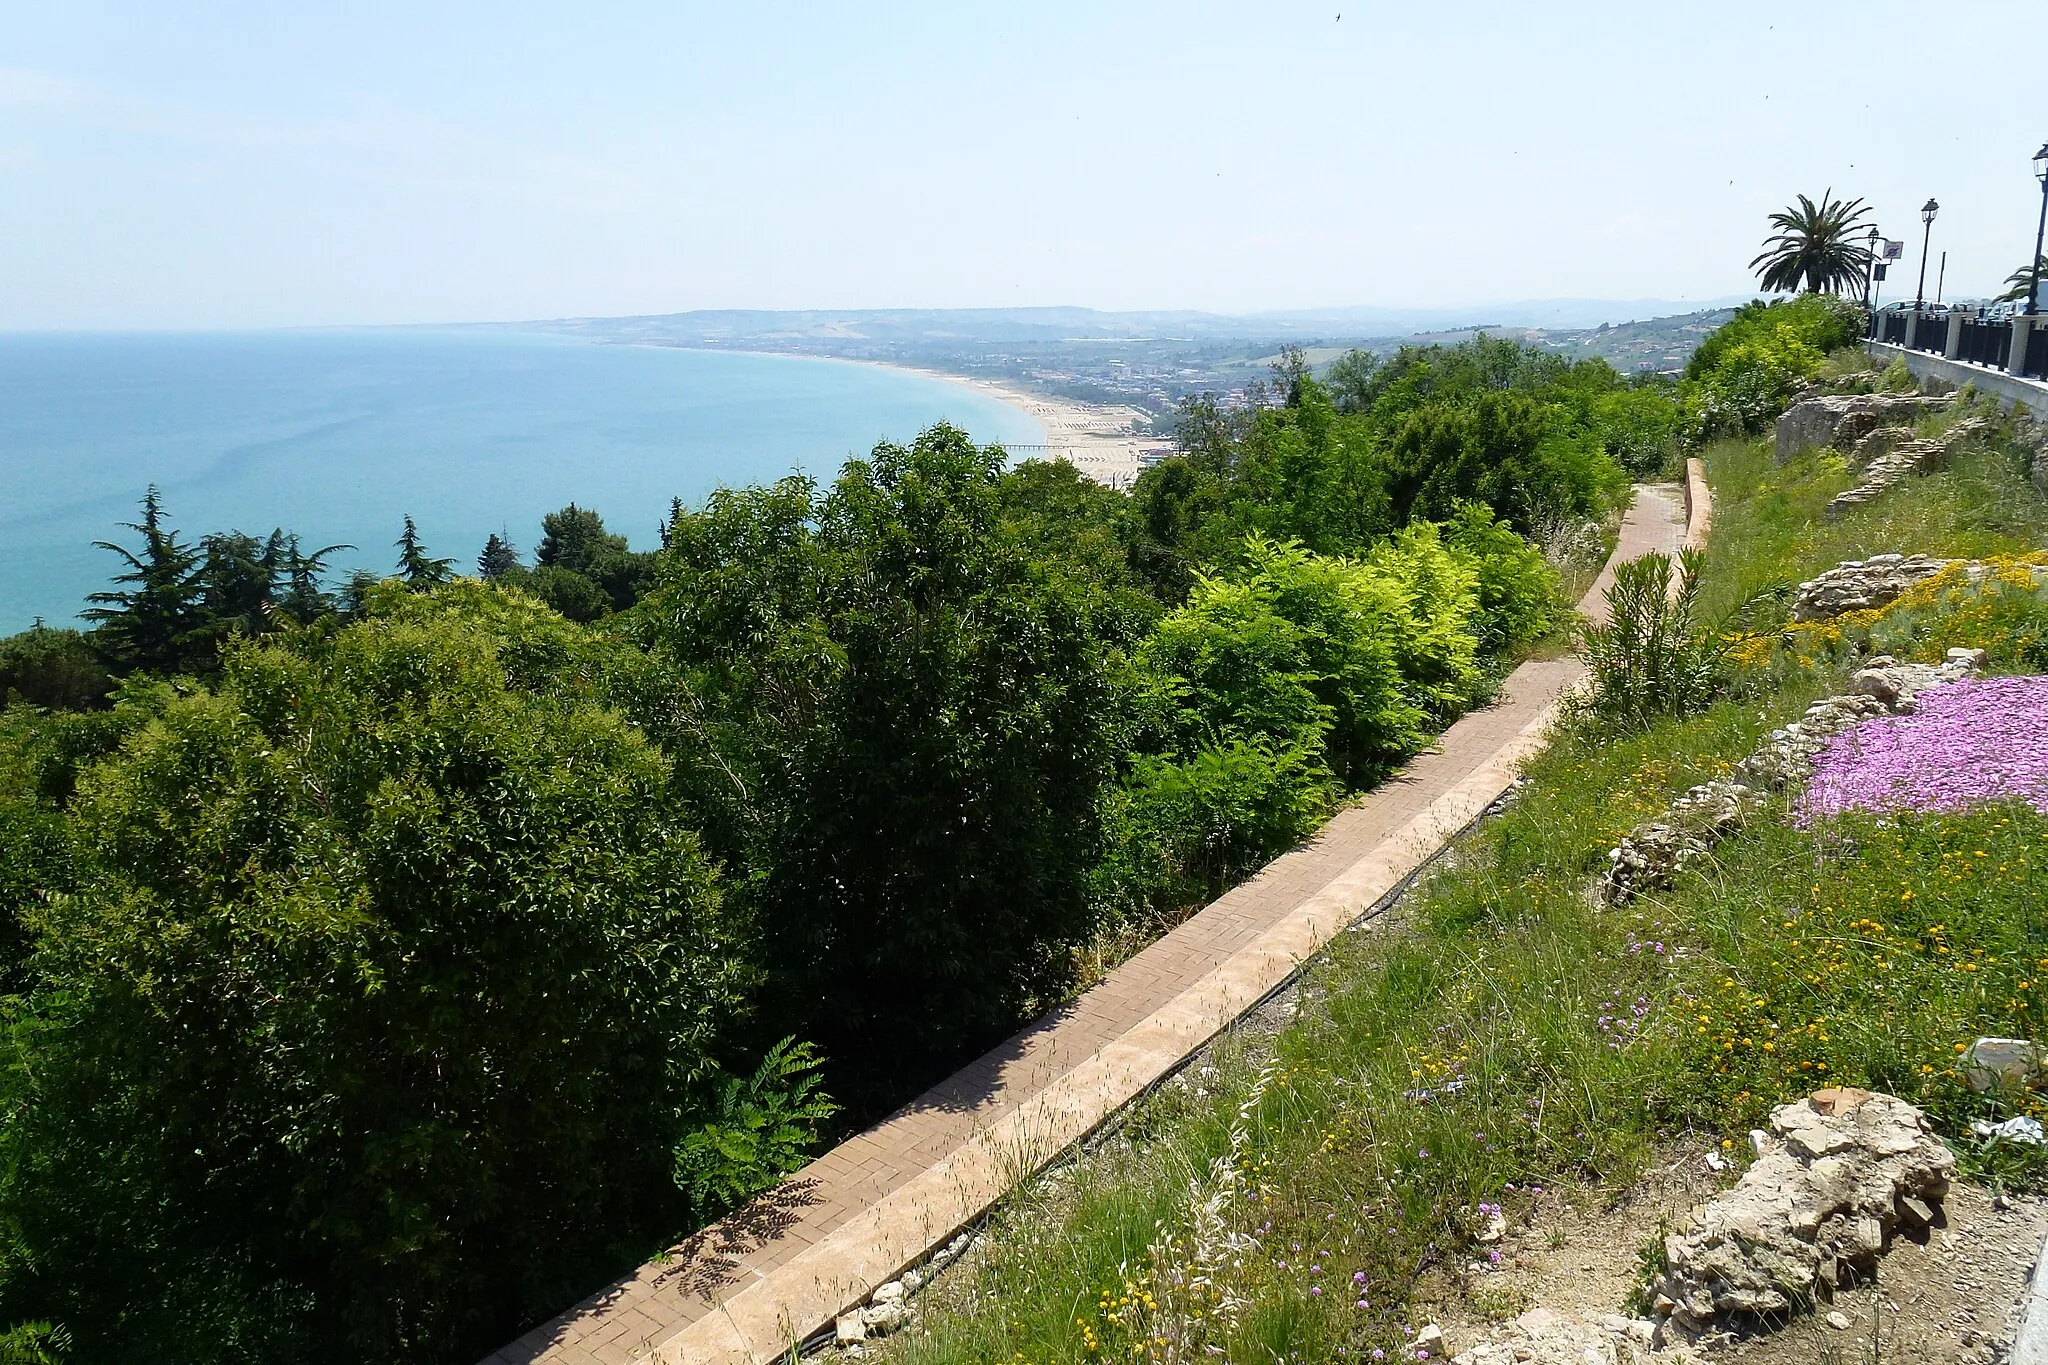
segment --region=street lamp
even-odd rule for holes
[[[1866,280],[1862,301],[1867,312],[1871,303],[1871,293],[1879,244],[1882,240],[1882,233],[1873,225],[1868,232],[1866,255]]]
[[[2037,242],[2029,289],[2027,314],[2031,316],[2035,314],[2038,302],[2041,272],[2040,265],[2043,243],[2043,230],[2048,228],[2048,144],[2044,144],[2042,148],[2032,159],[2036,176],[2043,184],[2043,204],[2040,223],[2037,227]]]
[[[1931,226],[1940,207],[1935,199],[1930,198],[1920,211],[1924,226],[1923,255],[1916,292],[1915,309],[1920,310],[1924,304],[1924,278],[1928,255],[1928,248],[1931,241]]]

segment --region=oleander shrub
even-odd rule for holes
[[[1583,722],[1641,730],[1657,719],[1682,717],[1703,710],[1720,695],[1730,681],[1729,640],[1719,631],[1703,626],[1696,616],[1703,559],[1696,551],[1683,551],[1676,557],[1654,552],[1617,567],[1614,585],[1608,596],[1611,620],[1584,628],[1580,647],[1592,673],[1590,689],[1575,701]]]

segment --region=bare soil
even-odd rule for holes
[[[1923,1243],[1896,1237],[1873,1282],[1844,1292],[1777,1329],[1739,1339],[1702,1342],[1707,1360],[1757,1365],[1883,1365],[1888,1362],[1960,1365],[2007,1361],[2048,1225],[2048,1200],[2031,1196],[1994,1197],[1979,1187],[1959,1183],[1951,1190],[1942,1218]],[[1514,1229],[1503,1241],[1501,1269],[1471,1270],[1434,1288],[1440,1319],[1451,1352],[1493,1337],[1490,1329],[1536,1305],[1569,1312],[1594,1323],[1606,1314],[1636,1315],[1629,1298],[1643,1277],[1643,1255],[1666,1225],[1734,1182],[1735,1171],[1714,1172],[1696,1147],[1684,1155],[1674,1152],[1616,1199],[1585,1191],[1562,1195],[1530,1227]],[[1847,1327],[1830,1326],[1830,1314],[1840,1314]]]

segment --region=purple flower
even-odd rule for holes
[[[1366,1280],[1366,1274],[1362,1270],[1354,1272],[1352,1279],[1355,1284],[1363,1285]]]
[[[1832,737],[1816,762],[1812,781],[1795,808],[1800,825],[1850,809],[1948,811],[1990,800],[2018,797],[2048,812],[2048,676],[1964,680],[1921,691],[1913,714],[1879,717],[1859,722]]]
[[[1322,1292],[1321,1286],[1311,1286],[1309,1292],[1313,1296],[1320,1296]]]

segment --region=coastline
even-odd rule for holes
[[[650,346],[728,354],[744,354],[885,368],[969,389],[1025,414],[1044,431],[1044,444],[1034,447],[1014,443],[1005,448],[1026,458],[1065,459],[1090,480],[1115,488],[1128,488],[1143,468],[1147,457],[1173,453],[1172,441],[1161,437],[1133,435],[1133,422],[1146,414],[1134,407],[1086,402],[1040,394],[1014,383],[887,361],[761,349],[679,345],[669,342],[645,339],[597,343]]]
[[[915,366],[863,360],[852,362],[889,368],[972,389],[1027,414],[1046,431],[1043,449],[1019,451],[1025,455],[1067,460],[1088,478],[1111,487],[1128,487],[1142,470],[1147,454],[1172,451],[1169,440],[1132,435],[1132,422],[1143,414],[1136,408],[1052,397],[1004,381],[961,375]]]

